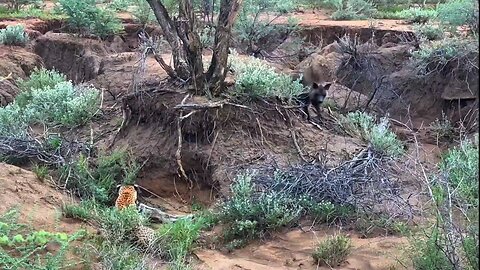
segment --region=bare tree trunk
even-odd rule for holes
[[[215,37],[215,42],[212,59],[207,73],[204,73],[202,57],[202,46],[199,35],[192,0],[178,0],[179,8],[179,17],[172,20],[161,0],[146,0],[149,4],[153,11],[166,39],[172,48],[174,71],[163,61],[160,56],[156,55],[157,60],[172,78],[178,78],[191,82],[197,94],[205,94],[206,86],[207,83],[213,94],[218,96],[225,88],[224,82],[227,72],[227,66],[228,52],[232,26],[239,11],[242,0],[221,0],[220,9]],[[213,4],[207,8],[213,9]]]
[[[182,51],[180,45],[180,41],[176,33],[176,28],[165,7],[160,0],[146,0],[149,4],[153,11],[158,22],[162,28],[163,34],[171,47],[172,51],[173,60],[174,68],[177,74],[181,79],[186,80],[189,78],[189,73],[187,63],[185,63],[183,58]]]
[[[217,95],[223,91],[225,87],[224,81],[227,73],[228,55],[229,46],[232,26],[239,11],[242,0],[221,0],[220,13],[218,17],[218,21],[216,30],[212,60],[207,73],[207,80],[210,84],[213,94]]]
[[[186,54],[186,60],[190,70],[190,74],[192,78],[193,85],[196,91],[196,94],[203,94],[204,92],[205,79],[203,67],[202,54],[202,47],[199,35],[196,28],[194,8],[193,10],[192,0],[179,0],[179,16],[176,29],[178,35],[182,41],[183,47]]]

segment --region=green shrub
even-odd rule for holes
[[[41,230],[39,231],[34,230],[27,225],[18,223],[18,213],[15,209],[11,209],[0,216],[0,265],[8,267],[6,269],[48,269],[57,270],[64,269],[72,263],[67,261],[66,252],[73,251],[72,242],[85,236],[85,231],[79,231],[71,235],[64,233],[54,233]],[[47,251],[46,246],[50,243],[56,243],[60,247],[54,251]]]
[[[458,147],[449,150],[444,156],[440,165],[440,169],[445,175],[452,187],[456,189],[461,198],[470,204],[478,206],[478,193],[479,183],[478,179],[479,175],[478,171],[479,157],[478,148],[473,144],[471,142],[465,141]]]
[[[133,4],[135,0],[113,0],[109,3],[108,7],[116,11],[127,11],[129,6]],[[144,2],[146,2],[145,0]]]
[[[19,10],[3,9],[2,9],[0,5],[0,18],[3,19],[20,19],[37,18],[43,20],[65,19],[63,15],[37,8],[33,7],[27,8],[23,8]]]
[[[26,44],[29,40],[29,38],[27,34],[23,25],[10,25],[5,28],[6,29],[1,29],[0,32],[0,44],[7,45],[14,45],[25,46]]]
[[[312,200],[308,198],[300,198],[299,203],[305,210],[306,214],[316,219],[316,221],[323,223],[330,223],[338,220],[342,220],[354,219],[356,214],[353,208],[347,206],[335,205],[328,201],[317,203]]]
[[[454,133],[454,128],[449,120],[446,116],[446,115],[442,113],[442,117],[441,119],[437,119],[429,125],[429,129],[432,131],[436,138],[438,145],[438,140],[441,138],[450,139],[453,137]]]
[[[29,91],[33,89],[41,89],[50,88],[61,82],[66,82],[67,80],[66,76],[59,72],[55,70],[50,70],[43,68],[35,68],[30,75],[27,80],[21,79],[21,78],[17,80],[17,86],[23,91]]]
[[[36,164],[33,169],[33,171],[37,177],[40,181],[44,181],[48,175],[49,174],[48,167]]]
[[[156,18],[153,12],[153,11],[147,1],[141,0],[135,0],[135,5],[132,11],[132,15],[134,16],[136,20],[142,24],[145,24],[156,21]]]
[[[134,162],[132,158],[122,151],[117,151],[109,155],[101,156],[98,160],[97,166],[92,166],[85,157],[81,156],[79,159],[72,163],[63,167],[61,171],[61,175],[59,181],[61,185],[66,185],[68,189],[73,191],[79,196],[83,198],[93,199],[99,203],[104,205],[108,205],[115,200],[115,188],[117,184],[133,184],[139,171],[140,167]]]
[[[139,270],[150,269],[151,265],[148,264],[148,256],[140,250],[134,246],[129,243],[117,243],[113,244],[108,241],[103,241],[97,245],[97,247],[91,252],[95,252],[92,255],[98,258],[99,262],[102,266],[102,269],[127,270]]]
[[[295,8],[295,3],[290,0],[285,1],[277,0],[246,0],[242,5],[232,31],[239,42],[246,45],[250,53],[262,49],[272,43],[271,42],[268,37],[275,37],[276,34],[289,34],[295,30],[298,24],[289,18],[288,24],[286,25],[276,24],[274,20]]]
[[[180,219],[174,222],[163,225],[158,231],[160,242],[168,256],[175,264],[183,265],[186,263],[185,258],[192,249],[199,236],[202,229],[206,228],[207,224],[206,220],[202,217],[194,218],[196,219],[186,218]]]
[[[82,1],[70,0],[59,0],[60,7],[60,11],[64,13],[68,16],[67,21],[68,25],[73,29],[84,31],[97,35],[101,37],[105,37],[116,34],[123,30],[122,24],[113,11],[107,8],[100,8],[96,6],[95,0],[86,0]]]
[[[386,155],[394,157],[401,156],[404,152],[403,144],[397,139],[395,134],[389,128],[389,123],[387,118],[382,118],[378,124],[375,123],[375,118],[365,113],[357,111],[340,117],[339,122],[340,126],[350,135],[359,137],[370,143],[374,150]]]
[[[332,236],[325,240],[320,243],[312,255],[316,264],[320,266],[325,265],[332,268],[336,267],[345,262],[351,251],[351,240],[346,236],[340,234],[338,235]]]
[[[83,124],[95,114],[98,101],[98,90],[86,87],[74,87],[71,82],[65,82],[63,76],[53,71],[36,70],[28,80],[18,82],[23,91],[16,97],[15,102],[5,107],[0,109],[0,135],[17,136],[23,136],[26,132],[26,127],[30,124],[39,122],[49,124],[59,124],[65,126],[73,126]],[[44,87],[36,89],[30,87]]]
[[[254,192],[255,188],[252,182],[252,173],[246,173],[238,176],[232,186],[232,197],[222,205],[219,219],[229,228],[225,232],[224,238],[229,243],[230,247],[234,248],[242,246],[252,239],[262,235],[269,231],[275,230],[284,226],[291,224],[300,218],[303,210],[296,200],[275,192],[262,193],[258,196],[254,196]]]
[[[39,122],[60,124],[64,126],[73,126],[80,125],[91,119],[97,110],[99,93],[97,89],[86,87],[76,87],[70,82],[60,82],[54,86],[41,89],[31,89],[31,101],[26,98],[22,99],[26,104],[22,109],[27,119],[30,119],[30,122]]]
[[[343,20],[362,19],[371,18],[377,11],[372,2],[365,0],[343,0],[346,1],[346,6],[341,2],[343,1],[335,2],[336,10],[331,16],[332,19],[337,20]]]
[[[15,100],[17,104],[21,107],[25,107],[31,102],[32,98],[32,93],[31,95],[33,89],[40,89],[53,88],[59,83],[68,81],[67,80],[66,76],[55,70],[48,70],[44,68],[35,68],[28,78],[25,80],[20,78],[16,81],[17,85],[22,92],[17,96]]]
[[[456,27],[466,25],[470,27],[472,32],[477,33],[478,31],[479,15],[479,10],[478,1],[472,0],[450,0],[445,3],[439,4],[438,9],[438,16],[441,22],[446,25],[450,26],[454,28],[453,30],[456,31]]]
[[[12,10],[17,11],[23,8],[26,8],[24,7],[30,5],[33,7],[39,8],[42,6],[43,2],[42,0],[7,0],[7,7]]]
[[[230,55],[229,59],[231,67],[234,71],[236,76],[236,90],[249,96],[254,97],[278,97],[290,99],[303,92],[304,89],[302,84],[298,81],[292,81],[291,77],[287,75],[277,73],[272,67],[258,59],[251,57],[244,59],[235,53]]]
[[[414,25],[414,30],[416,33],[420,38],[421,39],[425,39],[430,41],[435,40],[439,40],[443,38],[445,29],[444,29],[440,26],[436,26],[428,24],[418,24]]]
[[[19,106],[14,103],[12,103],[0,109],[0,136],[21,137],[25,135],[27,131],[28,123],[24,116],[23,117],[22,111]]]
[[[452,69],[457,67],[468,72],[472,70],[478,69],[476,65],[472,63],[477,61],[479,52],[478,41],[472,39],[466,38],[451,37],[436,41],[428,42],[424,42],[420,44],[420,49],[412,53],[411,64],[416,68],[419,75],[426,75],[435,72],[439,73],[445,71],[449,72]]]
[[[414,23],[423,24],[435,19],[438,15],[436,10],[432,9],[418,8],[411,8],[400,11],[392,12],[381,12],[377,13],[375,17],[379,19],[401,19],[409,21],[410,23]]]
[[[444,253],[442,249],[442,244],[443,240],[441,238],[443,237],[437,229],[433,229],[427,236],[426,239],[420,238],[416,239],[412,244],[412,248],[411,253],[413,256],[412,260],[414,268],[417,270],[434,270],[432,269],[452,270],[454,269],[452,265],[449,261],[447,257]]]

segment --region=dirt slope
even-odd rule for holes
[[[222,270],[239,269],[263,270],[278,269],[286,270],[301,269],[331,269],[327,267],[317,267],[314,262],[311,256],[317,243],[323,240],[329,235],[336,233],[332,230],[326,230],[303,232],[298,229],[282,234],[278,234],[270,241],[253,243],[246,247],[229,254],[214,250],[208,250],[204,249],[195,251],[195,255],[203,262],[202,269]],[[355,235],[351,235],[352,243],[352,251],[346,263],[334,269],[352,270],[356,269],[369,270],[391,269],[397,264],[396,259],[399,259],[401,255],[401,249],[407,242],[406,238],[393,236],[362,239]]]
[[[68,203],[73,201],[73,199],[49,186],[45,182],[41,182],[34,173],[5,163],[0,163],[0,183],[2,183],[0,190],[0,197],[3,201],[0,205],[0,214],[4,213],[13,207],[17,207],[20,213],[19,222],[33,226],[37,230],[41,230],[70,233],[73,233],[85,226],[77,221],[70,219],[61,217],[61,208],[64,203]]]

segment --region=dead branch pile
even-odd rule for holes
[[[47,140],[40,140],[30,137],[23,137],[21,138],[4,136],[0,136],[0,157],[6,158],[23,159],[33,159],[49,165],[62,166],[75,155],[81,152],[90,152],[90,149],[85,145],[81,143],[72,141],[67,141],[64,139],[55,146],[49,144]]]
[[[384,157],[367,148],[351,160],[347,161],[336,167],[332,168],[319,164],[300,164],[281,169],[274,165],[270,165],[256,168],[257,172],[253,179],[259,193],[265,190],[272,191],[298,198],[306,196],[317,202],[327,201],[339,205],[352,206],[362,212],[376,214],[387,214],[392,218],[404,218],[409,219],[413,217],[413,209],[406,196],[398,183],[395,170],[391,160]]]

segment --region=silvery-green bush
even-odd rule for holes
[[[272,67],[258,59],[253,57],[243,58],[239,57],[235,52],[230,55],[229,59],[231,67],[234,71],[236,76],[236,89],[241,92],[253,97],[272,97],[291,98],[303,92],[304,90],[303,85],[298,81],[292,81],[291,77],[285,74],[277,73]]]
[[[23,25],[10,25],[5,28],[0,30],[0,44],[7,45],[14,45],[25,46],[29,39],[28,35],[26,34],[25,29]]]

